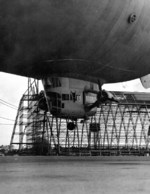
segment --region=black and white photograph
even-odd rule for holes
[[[150,0],[0,0],[0,194],[102,194],[146,194],[150,192]]]

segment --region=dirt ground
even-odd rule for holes
[[[136,157],[132,158],[128,157],[86,157],[33,157],[23,156],[11,156],[7,157],[0,157],[0,194],[63,194],[130,194],[134,193],[138,194],[145,193],[145,194],[150,193],[150,157]]]

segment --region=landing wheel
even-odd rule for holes
[[[76,126],[74,122],[71,122],[67,123],[67,129],[69,130],[73,130],[77,127]]]

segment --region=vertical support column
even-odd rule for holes
[[[77,122],[76,123],[77,133],[77,137],[78,147],[79,153],[80,151],[80,141],[79,134],[79,130]]]
[[[56,150],[57,144],[56,146],[56,141],[54,135],[53,126],[54,128],[54,119],[53,115],[50,119],[50,116],[47,115],[47,118],[49,130],[50,132],[49,131],[50,135],[50,141],[49,139],[50,145],[50,155],[54,153],[52,152],[55,147]]]
[[[24,133],[23,135],[24,121],[24,101],[22,101],[21,106],[20,112],[19,123],[19,151],[21,151],[23,144],[22,145],[23,141],[22,143],[23,139],[23,137]]]
[[[81,149],[83,146],[83,140],[84,128],[84,124],[85,126],[84,122],[83,122],[81,130]]]
[[[69,134],[69,130],[67,126],[67,125],[69,121],[69,119],[66,119],[66,132],[65,145],[65,151],[66,149],[69,155],[70,153],[70,141]]]
[[[59,121],[57,117],[56,119],[56,123],[57,137],[57,146],[56,151],[57,149],[57,155],[60,155],[60,128],[61,124],[60,126],[61,122],[59,125]]]

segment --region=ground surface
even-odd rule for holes
[[[106,157],[93,157],[95,158],[87,157],[42,157],[14,156],[9,157],[0,157],[0,194],[48,194],[62,194],[60,193],[69,194],[129,194],[133,193],[136,194],[143,193],[145,194],[150,193],[150,157]]]

